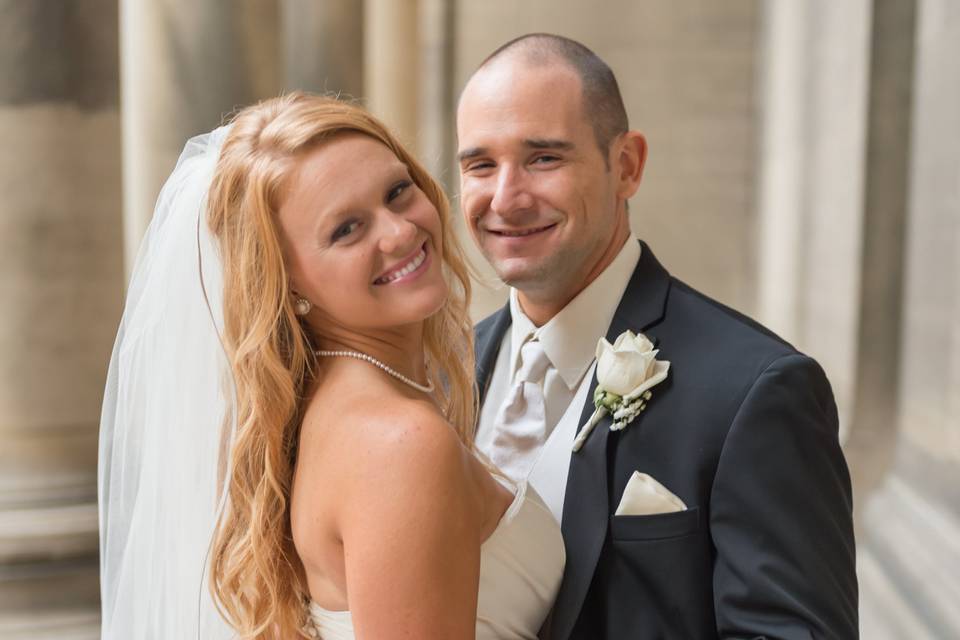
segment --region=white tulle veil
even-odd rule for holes
[[[216,245],[206,225],[205,200],[228,127],[189,140],[162,192],[136,261],[110,365],[101,418],[99,453],[99,506],[102,615],[102,638],[112,640],[226,639],[235,636],[218,613],[208,589],[208,554],[217,516],[225,501],[220,491],[227,468],[229,444],[233,435],[234,388],[222,341],[222,268]]]

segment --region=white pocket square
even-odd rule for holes
[[[647,474],[635,471],[628,482],[616,511],[614,515],[649,515],[676,512],[686,510],[686,506],[683,501],[678,498],[652,477]]]

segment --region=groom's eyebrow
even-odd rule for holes
[[[457,155],[458,162],[460,162],[487,154],[488,150],[483,147],[472,147],[459,152]]]
[[[546,149],[568,151],[572,150],[576,147],[572,142],[560,139],[538,139],[525,139],[523,145],[534,149]]]
[[[571,141],[560,139],[534,138],[523,140],[523,146],[533,149],[544,150],[542,149],[569,151],[575,149],[575,145]],[[485,147],[471,147],[459,152],[457,155],[458,162],[474,158],[488,154],[488,149]]]

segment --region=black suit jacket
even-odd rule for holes
[[[643,242],[641,257],[606,335],[611,344],[625,329],[645,333],[661,350],[657,358],[672,362],[668,379],[656,387],[646,410],[622,431],[610,432],[609,417],[599,424],[580,451],[571,455],[562,520],[568,564],[546,635],[549,640],[769,638],[773,639],[858,638],[857,595],[850,477],[837,439],[837,413],[829,383],[817,363],[756,323],[710,299],[669,275]],[[652,476],[687,504],[687,511],[649,516],[613,516],[628,480],[636,469]],[[477,370],[481,401],[511,317],[508,305],[476,326]],[[594,410],[590,402],[582,409],[581,426]]]

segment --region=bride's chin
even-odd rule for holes
[[[425,304],[423,308],[423,314],[420,320],[425,321],[440,312],[446,304],[448,297],[448,292],[445,287],[442,295],[438,295],[430,304]]]
[[[402,295],[392,296],[386,300],[381,300],[376,312],[370,314],[378,316],[372,320],[378,319],[386,324],[400,326],[412,323],[425,321],[442,310],[449,297],[449,290],[445,281],[441,277],[437,282]]]
[[[445,281],[441,281],[435,289],[432,287],[431,295],[424,295],[417,303],[415,309],[411,309],[411,315],[420,321],[425,321],[440,312],[447,303],[449,295],[449,291],[446,285]],[[427,291],[422,291],[421,294],[427,294]],[[408,301],[413,303],[413,300]]]

